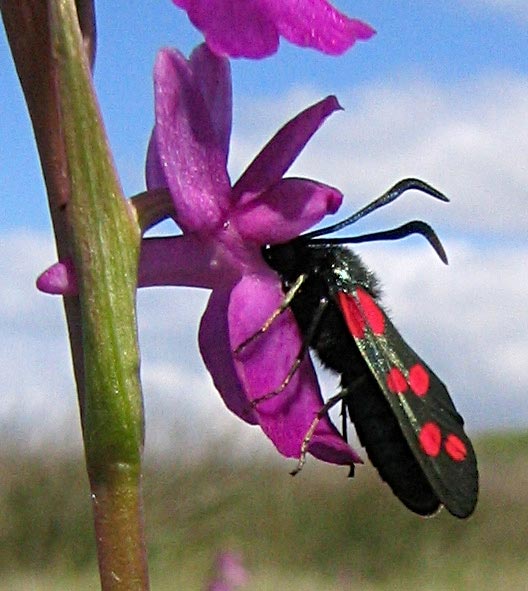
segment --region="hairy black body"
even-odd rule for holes
[[[434,230],[423,221],[415,220],[389,230],[342,238],[327,237],[388,204],[412,188],[445,202],[448,198],[420,179],[408,178],[400,181],[383,194],[341,222],[304,234],[284,244],[268,245],[263,248],[264,260],[280,275],[285,295],[284,301],[260,330],[239,346],[235,353],[244,348],[253,339],[263,335],[276,316],[289,307],[293,313],[303,336],[303,346],[289,373],[277,389],[254,401],[255,403],[281,394],[310,347],[325,366],[340,375],[342,391],[328,400],[310,426],[300,447],[300,460],[296,472],[301,468],[313,434],[321,417],[336,403],[342,402],[371,461],[399,499],[409,508],[420,515],[431,515],[443,504],[454,517],[466,518],[475,510],[478,494],[478,469],[474,449],[464,429],[464,423],[442,381],[403,339],[379,304],[380,292],[377,280],[354,253],[340,245],[382,240],[397,240],[415,234],[425,238],[446,265],[447,256]]]
[[[263,253],[268,264],[280,275],[286,293],[301,275],[305,274],[306,278],[292,300],[290,306],[303,335],[312,334],[308,344],[324,365],[341,376],[341,385],[344,391],[343,402],[356,429],[360,442],[365,448],[370,460],[399,499],[411,510],[421,515],[429,515],[437,511],[441,502],[431,487],[405,437],[397,419],[380,389],[378,384],[351,335],[335,299],[338,291],[347,292],[354,286],[360,285],[379,303],[380,291],[377,279],[363,264],[357,255],[345,247],[298,241],[266,247]],[[317,326],[312,326],[320,306],[325,306]]]

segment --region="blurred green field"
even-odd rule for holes
[[[251,461],[231,463],[231,455],[222,444],[196,464],[149,463],[145,477],[145,495],[152,587],[156,591],[176,590],[201,591],[216,552],[230,548],[242,553],[251,578],[247,590],[282,591],[404,590],[409,591],[528,589],[528,434],[500,434],[476,440],[481,478],[481,497],[474,517],[460,522],[445,512],[430,520],[416,517],[399,504],[371,467],[358,468],[355,479],[346,478],[346,470],[310,461],[303,472],[295,478],[289,477],[290,462],[257,457]],[[87,485],[81,460],[47,456],[32,457],[4,449],[0,456],[0,591],[97,590],[98,586]]]

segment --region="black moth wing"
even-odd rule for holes
[[[434,373],[404,341],[386,314],[370,294],[360,285],[349,285],[344,292],[342,286],[334,295],[350,333],[396,418],[408,444],[432,489],[450,513],[461,518],[469,516],[475,508],[478,492],[478,475],[476,459],[472,445],[463,428],[464,421],[457,411],[445,386]]]

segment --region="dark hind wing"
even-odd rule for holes
[[[478,475],[476,459],[472,445],[463,428],[464,422],[455,407],[444,385],[431,370],[405,342],[373,297],[362,286],[356,286],[347,293],[341,291],[336,294],[336,299],[348,327],[358,347],[392,412],[411,451],[428,483],[442,504],[455,516],[462,518],[469,516],[475,508],[478,492]]]
[[[358,383],[348,379],[347,374],[342,375],[342,384],[347,393],[343,400],[351,420],[354,424],[359,440],[366,451],[371,462],[377,469],[381,477],[389,486],[395,495],[408,509],[422,516],[432,515],[437,512],[441,504],[404,436],[398,421],[392,409],[382,393],[375,378],[370,374]]]

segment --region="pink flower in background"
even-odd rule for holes
[[[259,424],[281,453],[288,457],[299,457],[301,442],[323,402],[311,360],[307,355],[282,393],[252,407],[251,402],[273,391],[281,385],[301,349],[302,338],[290,309],[279,316],[267,331],[236,355],[237,346],[258,331],[284,298],[280,278],[264,261],[261,251],[263,245],[289,241],[340,207],[342,196],[338,189],[307,179],[282,177],[299,153],[327,116],[339,108],[336,97],[329,97],[305,110],[283,127],[262,150],[232,187],[226,168],[231,127],[231,81],[228,61],[213,54],[202,44],[187,61],[178,51],[164,50],[158,56],[154,72],[156,121],[147,156],[146,176],[149,189],[168,187],[174,203],[176,220],[183,232],[182,236],[144,240],[140,264],[140,285],[186,285],[213,290],[199,329],[200,350],[216,386],[228,407],[246,422]],[[362,461],[342,438],[327,417],[318,424],[308,451],[328,463],[349,464]],[[39,288],[49,292],[72,293],[75,289],[73,270],[59,263],[39,277]]]
[[[348,49],[358,40],[367,40],[374,34],[374,30],[368,25],[358,20],[349,18],[337,10],[326,0],[172,0],[176,5],[187,11],[190,20],[204,35],[206,42],[212,51],[221,56],[261,58],[277,52],[280,36],[301,47],[309,47],[331,55],[340,55]]]
[[[246,570],[243,564],[241,554],[230,551],[225,551],[218,554],[216,558],[213,577],[206,587],[206,591],[233,591],[247,584],[249,578]]]

